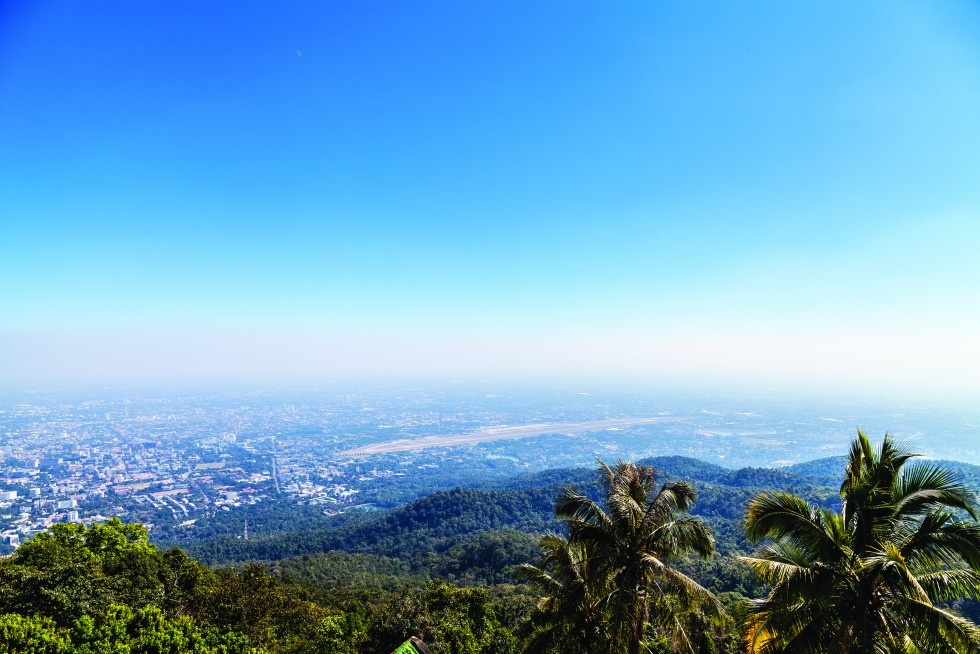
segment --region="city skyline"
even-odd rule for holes
[[[980,190],[973,179],[980,164],[980,10],[973,6],[890,3],[619,5],[501,3],[491,6],[298,4],[285,8],[245,2],[231,10],[188,3],[62,4],[11,3],[0,9],[0,275],[8,282],[0,286],[0,385],[12,387],[97,381],[298,381],[406,378],[622,379],[740,388],[746,385],[950,394],[970,398],[980,389],[980,258]]]

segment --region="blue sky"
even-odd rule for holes
[[[15,384],[93,379],[330,379],[357,376],[508,376],[640,378],[961,391],[980,391],[980,184],[980,10],[972,3],[580,3],[310,2],[306,3],[66,2],[0,4],[0,361],[0,381]]]

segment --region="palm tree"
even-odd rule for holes
[[[608,644],[612,639],[605,613],[608,599],[612,591],[610,580],[595,569],[595,559],[588,557],[583,547],[558,534],[550,533],[542,537],[540,544],[543,554],[538,567],[525,564],[516,569],[517,578],[532,582],[544,593],[537,606],[538,610],[532,621],[538,628],[525,647],[526,654],[538,654],[551,651],[578,651],[584,654],[601,654],[610,652]]]
[[[564,490],[556,500],[555,515],[568,527],[568,539],[551,534],[540,543],[545,553],[541,567],[523,566],[523,575],[535,581],[548,594],[541,606],[552,616],[554,625],[569,621],[594,626],[589,644],[597,647],[596,651],[639,653],[643,648],[652,611],[659,619],[657,625],[681,650],[694,652],[680,616],[695,610],[714,617],[723,614],[717,598],[690,578],[668,565],[668,561],[691,552],[710,557],[715,544],[710,531],[700,520],[676,515],[690,510],[696,495],[687,483],[665,483],[657,489],[654,469],[622,460],[612,468],[600,461],[600,479],[604,496],[604,506],[573,490]]]
[[[916,654],[980,652],[980,628],[941,605],[959,597],[980,597],[980,527],[977,523],[978,507],[973,494],[948,469],[925,462],[908,463],[915,456],[886,435],[877,449],[860,429],[850,451],[840,492],[843,501],[841,513],[816,507],[791,493],[761,493],[750,502],[746,519],[746,532],[753,541],[768,539],[753,556],[744,558],[762,580],[772,587],[767,597],[749,602],[746,638],[749,654],[785,652],[851,654]]]

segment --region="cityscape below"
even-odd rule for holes
[[[349,387],[337,385],[305,389],[11,393],[0,395],[0,530],[6,551],[57,522],[96,522],[111,517],[146,524],[157,541],[180,542],[211,535],[248,536],[248,514],[269,506],[319,519],[350,512],[393,508],[437,489],[478,486],[554,468],[590,466],[597,460],[636,460],[644,457],[680,455],[727,467],[782,467],[845,453],[857,427],[877,436],[887,431],[928,457],[980,464],[980,416],[970,410],[903,403],[854,404],[781,399],[736,399],[671,395],[637,391],[464,385]]]

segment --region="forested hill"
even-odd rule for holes
[[[219,537],[191,543],[185,547],[200,560],[213,565],[239,564],[250,561],[278,562],[275,569],[292,578],[328,588],[344,578],[357,578],[363,586],[389,587],[394,583],[418,584],[429,578],[447,579],[459,583],[495,583],[512,581],[511,568],[537,556],[537,540],[544,531],[561,531],[552,511],[558,490],[570,486],[595,497],[600,493],[595,468],[554,469],[517,477],[480,488],[459,488],[431,493],[391,511],[349,514],[329,520],[324,527],[290,529],[288,519],[279,520],[275,533],[256,536],[247,541],[234,537]],[[652,457],[641,462],[657,469],[661,481],[684,480],[694,485],[699,495],[692,512],[708,522],[715,534],[719,556],[708,563],[700,562],[692,573],[720,592],[735,590],[745,593],[750,582],[745,571],[735,572],[733,556],[751,551],[741,526],[746,504],[758,492],[775,489],[793,492],[828,508],[836,508],[843,461],[836,456],[785,468],[745,468],[733,470],[685,457]],[[980,491],[980,466],[945,461],[975,488]]]
[[[684,456],[666,456],[642,459],[637,463],[652,466],[664,481],[681,479],[703,484],[719,484],[725,486],[743,487],[747,485],[807,485],[815,483],[824,483],[824,475],[819,473],[811,474],[791,468],[753,468],[731,469]],[[595,468],[561,468],[525,475],[516,476],[503,482],[496,483],[494,487],[511,488],[531,488],[552,486],[557,487],[572,485],[582,488],[590,487],[596,484]]]
[[[388,654],[410,635],[423,635],[434,653],[517,654],[539,626],[532,618],[539,592],[512,574],[517,565],[539,560],[541,533],[561,529],[552,512],[558,490],[571,485],[590,495],[601,495],[595,469],[556,470],[515,478],[491,488],[460,488],[432,493],[391,511],[339,516],[326,528],[290,530],[249,540],[222,538],[197,543],[188,549],[203,562],[222,564],[259,561],[265,564],[216,569],[197,563],[180,549],[158,550],[141,525],[125,525],[114,519],[103,525],[60,524],[22,545],[12,557],[0,561],[0,650],[18,654],[121,653],[296,654],[327,651],[342,654]],[[737,556],[755,549],[746,539],[742,523],[747,502],[759,491],[784,489],[827,507],[839,507],[839,482],[833,459],[781,470],[754,468],[729,470],[680,456],[644,460],[660,471],[660,481],[688,480],[699,493],[694,509],[715,535],[718,552],[710,558],[682,557],[671,560],[672,566],[715,593],[730,614],[720,625],[700,627],[698,652],[736,653],[741,633],[736,617],[748,598],[764,597],[766,590]],[[976,623],[980,618],[980,604],[956,599],[950,604]],[[980,467],[949,463],[977,491]]]
[[[406,547],[421,551],[425,545],[441,553],[445,547],[455,547],[470,534],[488,530],[507,529],[536,534],[552,523],[550,501],[560,488],[571,485],[595,495],[598,491],[594,466],[579,468],[555,469],[498,480],[471,479],[462,486],[481,493],[467,495],[465,500],[440,499],[453,490],[444,476],[434,480],[425,476],[393,478],[391,489],[377,488],[365,498],[376,510],[364,514],[353,510],[341,516],[326,516],[318,506],[301,506],[285,500],[259,503],[248,509],[250,541],[240,541],[245,521],[243,512],[221,512],[195,525],[196,539],[159,540],[161,546],[180,545],[213,564],[277,560],[284,557],[337,549],[383,554],[404,553]],[[832,506],[844,467],[842,458],[828,458],[785,468],[744,468],[735,470],[681,456],[647,458],[641,461],[659,470],[661,480],[684,479],[693,483],[701,494],[694,513],[707,517],[740,520],[746,499],[757,490],[775,488],[789,490]],[[975,487],[980,488],[980,467],[953,462],[942,462],[965,477]],[[420,525],[418,516],[406,516],[406,511],[432,517],[432,526]],[[724,533],[731,525],[712,525]],[[397,549],[386,549],[377,543],[384,533],[383,545]],[[456,501],[473,506],[449,506]],[[478,515],[480,511],[490,511],[487,516]],[[423,527],[431,530],[417,535]]]
[[[215,538],[187,545],[187,549],[200,560],[213,564],[234,564],[250,561],[273,561],[336,550],[398,559],[411,573],[454,577],[455,573],[475,581],[497,581],[506,577],[506,568],[534,556],[536,536],[545,531],[560,529],[553,515],[553,500],[560,489],[571,485],[590,495],[599,494],[595,468],[555,469],[516,477],[490,487],[457,489],[432,493],[391,511],[341,516],[318,529],[279,529],[277,533],[259,536],[247,541],[233,537]],[[837,501],[837,488],[823,472],[822,462],[814,474],[806,474],[807,469],[746,468],[733,470],[685,457],[654,457],[642,461],[658,470],[661,481],[686,479],[696,487],[699,497],[693,512],[709,521],[716,532],[722,555],[746,548],[739,524],[747,501],[758,491],[769,489],[788,490],[830,507]],[[461,561],[470,561],[477,569],[464,573]]]
[[[410,568],[418,570],[432,567],[435,558],[461,547],[479,546],[481,534],[491,534],[504,530],[527,536],[556,528],[552,509],[555,491],[551,487],[516,490],[456,489],[434,493],[387,513],[362,514],[337,521],[336,525],[323,529],[296,531],[244,540],[233,538],[220,538],[191,545],[188,549],[197,559],[214,564],[237,563],[247,561],[274,561],[303,554],[340,550],[393,557],[408,563]],[[533,555],[535,537],[520,538],[525,544],[521,556]]]

